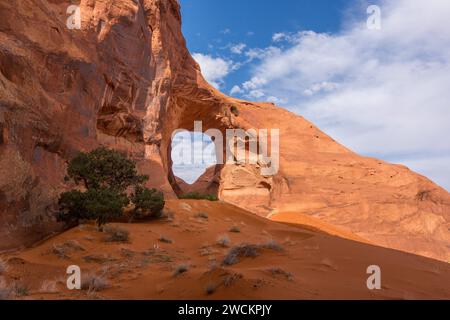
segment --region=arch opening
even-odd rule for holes
[[[218,164],[216,144],[213,142],[214,138],[205,133],[184,130],[180,130],[172,137],[170,148],[170,156],[171,172],[174,178],[174,182],[176,185],[175,192],[178,196],[184,194],[195,192],[206,194],[218,195],[219,183],[220,165]]]

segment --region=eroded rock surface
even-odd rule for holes
[[[263,216],[273,216],[281,212],[296,212],[309,215],[346,229],[376,244],[448,261],[450,257],[450,196],[448,192],[405,167],[359,156],[336,142],[303,118],[268,103],[251,103],[226,97],[205,82],[197,65],[186,48],[182,34],[180,9],[177,0],[82,0],[80,5],[82,21],[80,30],[71,30],[66,27],[68,1],[58,0],[0,1],[0,237],[0,251],[30,244],[60,228],[53,218],[57,194],[70,187],[63,179],[67,161],[77,152],[89,150],[101,144],[125,151],[138,162],[140,169],[151,177],[149,186],[161,188],[168,198],[174,198],[179,185],[171,170],[170,148],[172,132],[177,129],[193,130],[194,120],[203,120],[203,129],[216,128],[223,132],[229,128],[280,128],[280,171],[271,178],[260,176],[258,165],[225,165],[220,173],[218,192],[221,199]],[[239,111],[238,117],[230,111],[232,105]]]

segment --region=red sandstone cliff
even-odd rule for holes
[[[58,193],[68,187],[63,180],[66,163],[76,152],[104,144],[125,151],[137,160],[142,171],[150,175],[152,186],[163,189],[168,197],[174,197],[179,187],[171,171],[170,148],[172,131],[181,128],[193,130],[194,120],[202,120],[204,129],[217,128],[223,131],[228,128],[280,128],[280,172],[274,177],[261,177],[257,166],[226,165],[220,173],[219,195],[221,199],[264,216],[274,216],[289,213],[306,214],[343,228],[376,244],[448,261],[450,257],[450,194],[427,179],[401,166],[359,156],[337,143],[303,118],[268,103],[251,103],[226,97],[205,82],[197,65],[188,52],[181,31],[180,9],[176,0],[81,0],[82,30],[69,30],[66,26],[67,0],[0,0],[0,222],[1,250],[28,245],[59,228],[52,218]],[[231,105],[240,111],[237,117],[230,112]]]

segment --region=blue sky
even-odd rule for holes
[[[342,22],[342,17],[346,15],[352,0],[309,0],[305,1],[291,0],[283,0],[275,2],[267,0],[180,0],[183,18],[183,31],[189,50],[193,53],[210,54],[215,57],[231,58],[236,62],[244,62],[245,58],[230,51],[231,47],[243,43],[249,48],[265,48],[271,44],[273,34],[280,32],[294,32],[300,30],[313,30],[328,33],[336,32],[340,29]],[[220,88],[224,92],[229,92],[235,84],[243,82],[250,73],[252,65],[248,64],[238,70],[240,71],[229,73]]]
[[[202,68],[202,73],[208,81],[226,94],[253,101],[271,101],[310,120],[343,144],[361,154],[375,157],[395,163],[404,164],[450,190],[450,70],[450,33],[446,32],[450,15],[450,1],[438,0],[399,0],[393,1],[345,0],[279,0],[275,2],[266,0],[180,0],[182,6],[183,30],[189,49]],[[368,6],[379,5],[380,15],[376,17],[380,28],[368,28],[367,21],[374,13],[367,13]]]

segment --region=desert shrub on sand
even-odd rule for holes
[[[201,200],[218,201],[218,197],[216,195],[210,194],[205,194],[197,192],[190,192],[192,193],[187,193],[179,196],[180,199],[190,199]]]
[[[54,243],[51,249],[51,253],[62,259],[66,259],[70,258],[70,253],[72,253],[78,251],[85,251],[85,250],[77,241],[73,240],[70,240],[63,243],[54,244],[56,243]]]
[[[133,211],[132,217],[135,218],[140,219],[148,217],[156,218],[160,218],[165,204],[164,197],[163,193],[154,189],[149,189],[138,186],[132,196],[131,201],[135,207]]]
[[[231,286],[238,281],[244,277],[240,274],[236,273],[230,273],[232,274],[228,274],[224,275],[223,282],[223,283],[225,287],[229,287]]]
[[[251,257],[253,258],[258,256],[259,254],[259,246],[250,244],[241,244],[230,249],[226,256],[224,258],[222,263],[225,265],[233,265],[239,262],[241,257]]]
[[[78,224],[80,220],[95,220],[99,228],[109,222],[124,216],[124,210],[131,202],[134,206],[133,214],[146,216],[160,213],[164,205],[164,198],[162,194],[153,189],[144,188],[143,184],[148,180],[148,176],[138,174],[135,163],[120,152],[101,147],[88,153],[81,153],[69,162],[67,172],[66,181],[72,180],[78,186],[82,186],[83,192],[77,189],[62,193],[59,198],[59,207],[58,220],[64,222],[70,226]]]
[[[208,213],[204,212],[198,212],[196,215],[197,218],[201,218],[202,219],[207,220],[209,217]]]
[[[272,239],[271,239],[261,245],[261,247],[267,249],[277,251],[283,251],[284,249],[276,240]]]
[[[81,282],[81,289],[84,290],[91,291],[89,292],[96,291],[101,291],[109,287],[109,283],[107,279],[103,276],[92,273],[90,274],[86,274],[88,275],[82,277]]]
[[[220,246],[225,247],[229,247],[230,243],[231,243],[230,238],[226,235],[220,235],[217,239],[216,243]]]
[[[104,231],[106,235],[105,240],[107,242],[128,242],[129,240],[129,231],[123,228],[115,226],[111,226],[107,225],[105,227],[103,231]]]
[[[208,283],[205,288],[205,293],[208,295],[210,295],[214,293],[217,289],[217,285],[214,283]]]
[[[273,267],[268,270],[274,278],[275,277],[279,277],[277,276],[285,277],[287,280],[292,281],[294,277],[293,277],[292,273],[286,271],[278,267]]]
[[[165,243],[169,244],[173,243],[173,240],[172,240],[165,236],[161,235],[159,239],[159,241]]]
[[[176,276],[184,273],[188,271],[189,270],[189,266],[186,264],[180,264],[175,267],[173,275]]]
[[[229,230],[229,232],[236,233],[240,233],[240,229],[239,227],[235,225],[236,226],[232,226]]]

